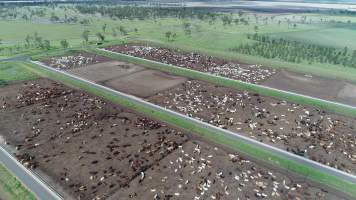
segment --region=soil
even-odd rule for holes
[[[124,76],[135,72],[143,70],[144,68],[136,65],[123,62],[115,61],[110,61],[108,62],[103,62],[91,65],[85,66],[87,67],[76,68],[69,71],[70,73],[95,82],[99,82],[104,81],[118,77]]]
[[[250,65],[242,63],[232,62],[210,56],[206,56],[195,53],[188,53],[177,50],[168,49],[156,47],[137,45],[119,45],[106,48],[106,49],[111,51],[118,52],[130,55],[173,65],[187,68],[199,71],[206,72],[217,75],[239,80],[252,83],[260,83],[272,76],[277,72],[275,69],[269,68],[259,65]]]
[[[328,100],[334,101],[351,105],[356,107],[356,85],[348,83],[343,81],[332,79],[328,79],[320,77],[314,76],[303,75],[295,73],[285,71],[281,71],[261,84],[271,87],[279,89],[298,93],[323,99]]]
[[[136,176],[164,157],[187,140],[186,136],[181,132],[158,122],[151,120],[124,108],[115,106],[100,99],[79,91],[75,91],[50,81],[42,79],[34,82],[30,82],[24,85],[15,105],[0,110],[0,121],[1,133],[9,144],[15,147],[19,152],[16,156],[25,166],[38,169],[47,174],[69,191],[76,199],[86,199],[103,198],[119,188],[124,187]],[[47,93],[55,94],[57,93],[62,95],[47,95]]]
[[[349,105],[356,106],[356,85],[340,80],[330,79],[314,76],[311,77],[307,75],[290,72],[284,70],[278,71],[274,69],[259,65],[250,65],[242,63],[228,61],[214,57],[207,56],[195,53],[189,53],[178,50],[148,46],[131,44],[129,45],[119,45],[106,48],[108,50],[113,51],[160,62],[170,64],[195,70],[209,73],[246,82],[264,85],[279,89],[298,93],[323,99],[344,103]]]
[[[108,86],[111,88],[130,94],[136,95],[136,96],[145,98],[154,95],[159,92],[168,89],[186,81],[186,78],[167,74],[163,72],[155,70],[146,70],[134,73],[127,76],[114,79],[105,82],[102,84]]]
[[[349,118],[324,112],[319,110],[266,97],[244,91],[233,90],[228,88],[216,86],[207,82],[195,81],[187,81],[179,86],[160,93],[147,99],[151,102],[179,112],[206,122],[219,127],[233,131],[271,145],[335,168],[351,173],[356,174],[356,119]]]
[[[0,108],[0,119],[1,135],[5,138],[7,143],[17,149],[17,158],[26,166],[47,175],[64,188],[76,199],[107,199],[119,190],[119,196],[112,196],[121,199],[129,199],[136,191],[137,199],[149,199],[156,194],[150,189],[156,189],[157,193],[156,199],[183,199],[175,193],[191,199],[198,195],[214,199],[236,199],[235,197],[250,197],[250,199],[298,199],[316,199],[338,199],[330,193],[312,186],[304,182],[300,183],[296,182],[294,178],[260,166],[238,155],[229,155],[226,151],[215,148],[210,144],[189,139],[189,134],[185,133],[126,109],[112,104],[94,96],[67,87],[46,79],[40,79],[2,88],[0,93],[8,95],[1,103],[7,106]],[[16,88],[17,94],[7,91]],[[185,191],[178,191],[180,184]]]
[[[94,82],[96,82],[117,90],[123,92],[145,98],[154,95],[159,92],[168,89],[186,81],[186,78],[172,75],[156,70],[149,70],[141,66],[129,63],[111,60],[108,58],[103,59],[103,58],[90,54],[85,54],[81,54],[57,58],[48,59],[53,63],[65,63],[59,68],[62,70],[66,70],[70,73]],[[77,60],[84,60],[78,68]],[[59,67],[53,64],[49,64],[50,67],[58,68]],[[43,61],[44,64],[48,65],[48,61]],[[62,60],[67,60],[66,62],[62,62]]]
[[[317,188],[310,185],[304,181],[286,177],[285,175],[263,168],[236,154],[229,154],[222,150],[200,141],[189,141],[148,170],[143,174],[137,177],[130,183],[130,187],[122,189],[113,195],[109,200],[126,199],[138,199],[142,200],[153,199],[168,199],[173,200],[184,199],[201,200],[210,199],[214,200],[231,199],[291,199],[338,199],[338,197],[328,194]]]

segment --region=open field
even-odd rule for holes
[[[127,197],[131,196],[135,199],[146,199],[142,196],[135,196],[131,193],[134,185],[139,184],[136,191],[153,187],[150,183],[152,177],[167,179],[164,188],[157,188],[156,192],[146,190],[151,197],[156,195],[173,199],[179,199],[179,193],[191,199],[197,196],[215,195],[228,197],[237,195],[258,199],[273,196],[274,199],[319,197],[323,199],[331,199],[336,197],[332,194],[317,188],[302,180],[296,179],[279,173],[274,170],[262,167],[237,154],[228,154],[225,150],[221,150],[196,139],[189,139],[188,135],[155,121],[146,118],[128,110],[79,91],[68,88],[64,86],[45,79],[40,79],[35,81],[18,84],[18,95],[7,95],[7,107],[1,109],[1,114],[6,120],[1,122],[5,130],[3,134],[7,142],[19,151],[17,156],[25,165],[48,175],[54,179],[72,195],[84,199],[91,199],[95,197],[108,197],[116,191]],[[188,180],[187,185],[181,187],[182,192],[177,190],[177,184],[172,177],[164,178],[164,170],[173,168],[168,167],[170,159],[174,162],[181,159],[183,149],[187,149],[184,157],[181,170],[185,170],[180,176],[184,181]],[[226,180],[235,184],[239,187],[238,193],[224,186],[217,187],[208,192],[204,193],[206,185],[201,181],[206,180],[207,184],[214,184],[214,178],[216,183]],[[229,174],[230,168],[221,169],[213,163],[225,163],[238,169]],[[201,190],[192,190],[191,186],[200,184]],[[52,130],[60,130],[54,136],[47,126]],[[5,86],[0,92],[8,90]],[[191,160],[190,155],[197,161]],[[206,166],[199,170],[199,166]],[[159,184],[154,187],[163,187]],[[192,170],[197,171],[192,174]]]
[[[11,57],[15,55],[37,53],[42,50],[32,47],[24,50],[25,39],[28,35],[33,36],[36,31],[42,39],[50,41],[52,49],[59,49],[61,40],[66,39],[69,43],[69,47],[79,47],[83,45],[83,39],[81,35],[85,30],[89,30],[89,43],[92,44],[98,41],[96,34],[101,32],[105,37],[104,44],[113,43],[120,43],[124,41],[143,41],[171,47],[180,48],[190,51],[198,51],[210,55],[232,59],[253,64],[260,64],[276,68],[283,68],[291,71],[347,80],[356,83],[355,69],[338,65],[314,63],[310,64],[306,62],[298,63],[283,62],[277,59],[268,59],[257,56],[251,56],[232,52],[228,50],[243,44],[249,44],[255,42],[247,38],[247,34],[255,33],[287,38],[304,42],[330,46],[340,48],[346,46],[350,49],[355,49],[353,36],[356,17],[351,16],[308,13],[271,13],[243,12],[242,17],[235,13],[231,14],[232,18],[247,20],[246,24],[242,21],[225,25],[219,17],[211,23],[208,19],[198,19],[194,18],[180,19],[173,17],[167,17],[139,20],[134,18],[129,20],[112,18],[98,14],[81,14],[74,7],[69,5],[64,7],[47,8],[39,6],[32,9],[44,9],[44,16],[40,17],[36,16],[29,20],[25,20],[19,16],[15,19],[4,18],[0,21],[0,25],[4,28],[0,35],[2,42],[0,46],[13,48],[10,50],[4,50],[0,55],[4,57]],[[77,16],[78,21],[74,23],[52,22],[50,18],[53,12],[62,20],[65,16],[70,17]],[[172,40],[168,40],[165,36],[166,32],[176,33],[176,37]],[[18,8],[16,12],[29,14],[28,8]],[[186,34],[183,27],[188,22],[191,34]],[[88,18],[89,24],[82,24],[78,22]],[[124,28],[125,34],[118,31],[119,26]],[[16,31],[19,27],[25,27],[20,31]],[[106,30],[101,30],[105,24]],[[343,70],[339,70],[341,66]]]
[[[306,95],[319,98],[356,106],[356,96],[352,93],[356,87],[356,85],[339,80],[329,79],[319,77],[308,74],[306,75],[294,73],[283,70],[278,71],[264,66],[243,64],[235,62],[231,62],[224,60],[195,53],[188,53],[177,50],[173,50],[164,48],[160,48],[149,46],[135,45],[125,45],[108,47],[105,49],[112,51],[156,61],[181,67],[209,73],[220,76],[257,84],[265,85],[274,88]]]

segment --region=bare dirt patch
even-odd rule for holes
[[[289,199],[295,196],[304,199],[312,198],[325,199],[336,199],[329,192],[315,188],[304,182],[299,183],[289,176],[259,166],[255,163],[243,158],[236,154],[230,155],[223,150],[219,150],[206,143],[199,141],[188,142],[188,135],[159,122],[152,120],[119,106],[114,105],[99,98],[45,79],[41,79],[21,84],[17,89],[18,94],[7,94],[10,101],[5,108],[0,108],[0,120],[1,134],[10,145],[17,149],[17,157],[25,166],[47,175],[64,188],[76,199],[107,199],[115,192],[119,191],[120,196],[113,196],[119,199],[131,199],[132,197],[140,199],[181,199],[182,196],[191,199],[197,196],[219,199],[235,199],[229,197],[248,197],[252,199],[272,198],[277,199]]]
[[[145,68],[132,64],[123,62],[115,61],[111,61],[107,62],[104,62],[91,65],[89,65],[86,67],[79,68],[75,68],[69,71],[70,73],[89,80],[96,82],[104,81],[115,78],[115,77],[119,77],[143,70]]]
[[[251,65],[240,63],[235,62],[231,62],[221,59],[209,56],[202,55],[195,53],[188,53],[177,50],[147,46],[137,45],[119,45],[106,48],[108,50],[122,53],[138,57],[140,57],[160,62],[204,72],[239,80],[252,83],[259,83],[265,80],[276,73],[276,70],[258,65]]]
[[[104,85],[108,86],[119,91],[135,95],[141,97],[145,98],[154,95],[159,92],[168,89],[186,81],[187,79],[183,77],[174,76],[160,71],[152,70],[146,70],[138,72],[122,77],[121,77],[104,82]]]
[[[281,71],[261,84],[278,89],[285,90],[302,94],[319,98],[334,101],[351,105],[356,106],[356,86],[352,84],[343,81],[323,78],[315,76],[303,75],[295,73],[285,71]]]
[[[260,95],[217,86],[206,82],[196,81],[187,81],[179,86],[163,92],[149,98],[150,102],[160,105],[206,122],[216,126],[242,134],[257,140],[277,147],[344,171],[351,173],[356,174],[356,119],[353,119],[325,112],[305,106],[289,103]]]

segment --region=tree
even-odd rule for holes
[[[49,50],[51,48],[50,41],[48,40],[44,40],[41,46],[42,50],[43,49]]]
[[[115,28],[112,28],[112,35],[113,37],[117,37],[117,32]]]
[[[172,40],[176,40],[177,36],[176,32],[175,34],[174,32],[172,35]]]
[[[70,46],[69,45],[68,41],[64,39],[65,40],[61,40],[60,43],[61,47],[62,45],[62,48],[66,49]]]
[[[0,46],[2,43],[2,39],[0,37]]]
[[[102,34],[98,32],[97,34],[96,32],[96,35],[99,41],[103,42],[105,40],[105,36]]]
[[[81,36],[85,43],[88,43],[89,39],[89,35],[90,31],[87,30],[83,31],[83,32]]]
[[[37,32],[35,32],[34,37],[35,42],[37,47],[38,47],[42,46],[42,42],[43,38],[40,36],[39,35]]]
[[[254,31],[257,32],[258,30],[258,26],[254,26]]]
[[[103,32],[105,33],[106,32],[107,24],[104,24],[102,27]]]
[[[53,13],[52,12],[50,19],[51,22],[56,22],[60,20],[58,16],[57,16]]]
[[[166,37],[169,42],[172,35],[172,32],[171,31],[167,31],[165,34],[165,38]]]
[[[120,33],[125,36],[126,34],[127,36],[127,32],[126,29],[122,26],[120,26],[119,29]]]

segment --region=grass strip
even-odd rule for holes
[[[24,187],[21,182],[17,180],[15,176],[13,176],[0,162],[0,186],[2,189],[2,191],[6,192],[6,195],[10,197],[13,200],[36,200],[35,196]]]
[[[191,119],[180,117],[173,113],[162,108],[159,109],[141,101],[131,98],[126,97],[100,87],[52,70],[44,68],[30,62],[27,67],[40,75],[63,83],[77,89],[83,90],[96,95],[112,102],[128,108],[171,125],[176,126],[200,136],[215,143],[221,144],[232,149],[250,156],[260,161],[297,174],[307,178],[308,179],[330,187],[356,198],[356,183],[351,182],[338,176],[327,173],[316,168],[291,159],[284,154],[280,154],[265,147],[256,145],[256,144],[232,135],[228,135],[220,129],[212,128],[197,122]]]
[[[219,85],[239,90],[245,90],[263,95],[272,97],[276,98],[280,100],[284,100],[295,103],[299,104],[312,106],[322,110],[326,110],[332,112],[344,115],[351,117],[356,117],[356,109],[350,106],[345,105],[321,100],[320,99],[312,98],[307,96],[290,93],[285,91],[268,88],[259,85],[247,83],[242,81],[230,79],[223,77],[184,68],[166,64],[126,55],[119,53],[113,53],[92,48],[87,50],[89,52],[108,57],[118,60],[132,63],[144,66],[149,68],[167,72],[173,74],[190,78],[210,82]]]

